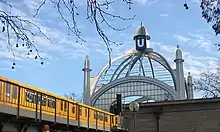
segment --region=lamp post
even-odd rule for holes
[[[136,113],[139,109],[139,103],[135,101],[134,101],[130,103],[129,107],[130,111],[132,111],[134,114],[134,127],[133,125],[134,131],[133,132],[137,131],[136,130]]]

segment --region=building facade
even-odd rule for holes
[[[124,111],[121,113],[124,118],[122,124],[123,127],[128,129],[128,132],[134,132],[192,132],[220,132],[220,120],[219,122],[220,115],[218,114],[220,111],[220,106],[219,104],[220,98],[215,98],[213,99],[199,99],[171,101],[166,102],[146,103],[140,104],[140,108],[138,112],[135,113],[135,119],[134,117],[134,113],[130,111],[128,105],[126,105]]]

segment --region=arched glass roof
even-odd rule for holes
[[[121,81],[117,83],[117,84],[106,87],[106,91],[103,92],[98,95],[95,95],[92,101],[92,105],[97,108],[107,111],[111,110],[110,109],[110,107],[116,100],[116,94],[122,94],[122,103],[125,104],[130,102],[126,102],[126,98],[131,97],[137,96],[142,97],[135,100],[139,102],[140,103],[150,100],[158,101],[165,100],[174,100],[176,96],[171,92],[166,89],[162,88],[160,85],[156,85],[153,81],[144,82],[144,80],[139,79],[141,80],[132,79],[129,77],[128,76],[128,80],[118,79]],[[133,101],[134,99],[133,97],[133,99],[131,98]]]
[[[99,89],[105,85],[118,79],[131,76],[140,76],[153,78],[161,81],[172,87],[174,90],[176,85],[174,79],[173,71],[172,69],[166,60],[163,56],[155,52],[151,49],[149,49],[145,52],[139,52],[135,50],[131,50],[128,52],[112,61],[112,63],[109,69],[108,65],[106,65],[101,71],[98,75],[97,81],[95,87],[94,87],[92,92],[93,94]]]

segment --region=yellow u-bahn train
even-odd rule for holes
[[[47,120],[41,115],[46,115],[52,117],[52,122],[58,122],[58,118],[64,119],[68,122],[64,122],[71,124],[71,121],[75,121],[77,125],[85,124],[90,126],[94,126],[103,128],[110,128],[118,125],[119,120],[118,116],[108,112],[89,106],[85,105],[63,97],[59,96],[53,94],[21,83],[0,76],[0,108],[4,108],[1,106],[8,106],[17,109],[17,113],[18,117],[22,110],[36,112],[36,117],[39,120]]]

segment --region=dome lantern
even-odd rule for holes
[[[147,44],[147,43],[151,38],[147,30],[142,24],[141,22],[141,26],[140,26],[137,28],[133,38],[135,42],[136,50],[143,51],[147,48],[149,48]]]

